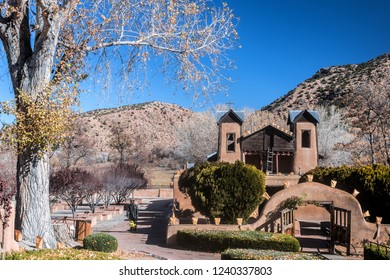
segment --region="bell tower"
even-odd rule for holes
[[[295,147],[293,169],[295,174],[301,175],[314,168],[318,166],[318,146],[317,125],[319,122],[319,117],[318,112],[314,111],[305,110],[301,111],[294,111],[289,112],[288,124],[290,125],[290,129],[293,133],[295,137]]]
[[[243,118],[236,113],[231,109],[227,112],[222,114],[218,122],[219,133],[218,138],[218,161],[225,162],[233,163],[238,160],[242,160],[241,142],[242,128]]]

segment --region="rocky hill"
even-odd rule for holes
[[[172,152],[179,143],[174,132],[177,125],[194,117],[195,112],[177,105],[159,102],[151,102],[110,109],[104,109],[87,112],[82,115],[82,134],[93,141],[94,157],[91,161],[106,162],[112,160],[113,151],[109,144],[113,136],[112,132],[115,127],[122,129],[131,139],[131,153],[142,157],[139,162],[159,165],[159,160],[166,158],[169,163],[172,158]],[[262,109],[247,116],[247,123],[252,127],[245,127],[245,131],[261,126],[267,121],[283,127],[286,123],[287,111],[294,109],[314,109],[321,105],[335,105],[344,107],[351,111],[355,110],[346,101],[345,96],[350,93],[354,86],[362,82],[370,80],[382,81],[386,79],[390,80],[390,54],[385,54],[362,64],[329,67],[321,69],[310,78],[300,84],[294,89]]]
[[[390,54],[385,54],[364,63],[330,67],[321,69],[310,78],[301,83],[297,87],[260,110],[271,112],[285,118],[287,114],[286,112],[293,109],[313,109],[320,105],[336,105],[350,109],[348,103],[344,101],[346,94],[350,93],[353,87],[362,82],[369,81],[382,81],[390,78]]]
[[[130,136],[133,152],[137,153],[149,151],[149,155],[144,154],[143,156],[148,157],[152,151],[157,152],[167,151],[176,145],[176,139],[174,134],[175,124],[186,121],[192,116],[193,112],[177,105],[159,102],[149,102],[140,104],[132,105],[109,109],[101,109],[87,112],[82,114],[82,126],[83,132],[88,138],[93,140],[93,145],[95,150],[102,159],[102,161],[106,161],[112,151],[110,144],[113,129],[118,128],[122,129],[124,133]]]

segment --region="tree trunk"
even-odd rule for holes
[[[36,235],[44,238],[43,244],[44,248],[56,248],[56,242],[50,215],[49,184],[49,179],[50,167],[48,155],[38,156],[36,152],[28,151],[19,156],[17,170],[18,188],[16,198],[16,212],[15,229],[21,230],[26,241],[34,243]]]
[[[66,1],[59,7],[52,1],[34,1],[31,6],[25,1],[7,1],[9,5],[5,10],[11,13],[0,21],[0,36],[7,59],[9,71],[13,87],[18,112],[23,112],[25,104],[20,104],[20,92],[24,93],[35,100],[47,90],[51,79],[55,57],[61,26],[79,1]],[[48,154],[35,147],[24,149],[18,148],[17,186],[15,228],[22,231],[25,240],[35,243],[36,236],[42,236],[44,240],[43,247],[56,248],[56,242],[50,216],[49,183],[50,168]],[[31,25],[35,20],[36,26],[34,37],[31,33]],[[36,6],[35,12],[31,12],[29,7]],[[34,18],[29,17],[34,14]]]

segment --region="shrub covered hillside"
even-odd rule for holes
[[[376,216],[383,217],[383,223],[390,223],[390,167],[381,165],[368,165],[370,166],[352,167],[345,166],[329,168],[319,167],[312,170],[306,174],[313,174],[313,181],[319,182],[330,186],[331,179],[337,181],[336,187],[352,194],[355,188],[359,193],[356,198],[360,202],[363,211],[369,211],[371,215],[370,221],[374,222]]]
[[[253,166],[244,164],[238,161],[233,164],[225,163],[209,163],[209,162],[198,164],[194,167],[183,172],[179,180],[179,187],[181,191],[189,195],[196,210],[200,212],[201,214],[211,218],[220,217],[223,223],[235,223],[237,218],[242,218],[245,222],[257,207],[261,204],[263,200],[262,196],[265,191],[265,174]]]

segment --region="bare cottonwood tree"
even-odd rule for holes
[[[343,110],[334,106],[329,107],[321,107],[317,108],[321,121],[318,125],[317,129],[318,137],[318,151],[321,156],[319,163],[322,166],[339,166],[345,164],[352,164],[352,153],[345,147],[352,143],[355,137],[350,131],[349,124],[346,119]]]
[[[131,136],[128,131],[124,131],[126,130],[118,124],[114,124],[112,128],[111,129],[111,136],[109,144],[112,150],[118,154],[118,161],[119,165],[122,165],[129,159],[132,152],[133,145],[133,141]]]
[[[217,150],[217,146],[218,132],[216,119],[210,111],[200,112],[194,113],[192,117],[183,122],[180,122],[175,125],[175,135],[178,140],[178,144],[174,151],[176,157],[183,162],[203,162],[207,157],[209,155]]]
[[[23,236],[26,240],[33,241],[37,235],[44,236],[44,247],[55,247],[56,243],[50,219],[49,192],[49,169],[48,149],[63,140],[77,92],[73,89],[76,84],[86,78],[85,71],[87,65],[90,70],[104,69],[106,76],[113,70],[118,70],[114,74],[123,74],[121,80],[126,81],[135,81],[149,61],[160,62],[167,76],[177,81],[180,87],[192,92],[195,97],[222,90],[229,79],[224,76],[225,68],[232,65],[226,52],[235,46],[237,35],[235,30],[236,20],[227,5],[209,0],[96,0],[92,1],[78,0],[2,0],[0,4],[0,37],[6,58],[15,98],[15,104],[13,112],[16,116],[17,143],[18,149],[18,186],[15,228],[23,231]]]
[[[270,125],[284,129],[287,129],[287,121],[277,115],[273,113],[268,111],[260,110],[252,112],[251,111],[250,109],[244,109],[243,111],[245,114],[245,121],[243,125],[243,133],[246,134],[251,133],[258,130]]]
[[[60,166],[64,167],[69,168],[76,166],[79,162],[93,156],[94,152],[94,140],[85,133],[86,129],[82,119],[80,117],[75,119],[74,123],[72,125],[72,129],[61,144],[60,144],[59,148],[55,154],[55,156]]]
[[[367,155],[366,163],[373,164],[378,163],[388,165],[390,165],[390,80],[387,78],[381,81],[368,81],[360,84],[355,87],[348,97],[348,98],[354,109],[349,112],[355,132],[358,136],[359,146],[360,158],[365,158],[365,155]]]

